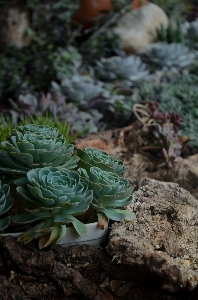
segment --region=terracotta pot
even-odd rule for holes
[[[133,0],[132,5],[132,9],[137,9],[143,5],[147,3],[147,0]]]
[[[83,23],[84,28],[86,28],[90,27],[94,24],[93,20],[100,15],[102,11],[108,11],[112,10],[111,0],[81,0],[79,9],[77,11],[76,15],[74,16],[74,20],[79,21],[82,25]],[[147,0],[133,0],[132,3],[132,9],[136,9],[143,5],[147,3]]]
[[[82,23],[85,28],[90,27],[93,25],[93,19],[100,15],[102,11],[110,11],[112,8],[111,1],[109,0],[81,0],[79,10],[78,8],[77,12],[75,16],[75,20],[77,20],[81,23]]]
[[[98,222],[93,222],[95,223],[90,223],[86,225],[87,227],[87,232],[85,236],[79,236],[76,232],[73,227],[67,227],[67,231],[66,236],[61,239],[58,243],[60,245],[64,247],[72,246],[73,245],[81,244],[98,245],[104,242],[107,236],[108,230],[108,225],[105,229],[101,230],[98,225]],[[12,233],[0,234],[0,236],[8,236],[10,235],[14,237],[18,237],[23,234],[21,233]]]

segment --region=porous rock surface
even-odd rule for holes
[[[171,168],[165,177],[166,181],[171,181],[177,183],[182,187],[188,191],[197,199],[198,199],[198,154],[195,154],[181,161],[174,165],[172,169]]]
[[[142,186],[138,191],[134,193],[133,203],[129,208],[136,213],[136,220],[132,223],[123,221],[121,225],[117,223],[114,224],[111,232],[110,241],[107,250],[114,260],[123,265],[131,265],[134,278],[151,282],[171,292],[176,292],[185,289],[192,291],[198,286],[198,201],[187,191],[182,188],[177,184],[158,181],[151,179],[145,179]]]
[[[157,5],[153,3],[149,3],[137,9],[130,11],[123,15],[118,21],[116,25],[107,31],[110,36],[113,33],[120,35],[123,43],[123,49],[128,53],[139,53],[143,49],[149,44],[155,42],[157,35],[156,29],[161,27],[162,24],[164,28],[167,28],[169,22],[167,16],[163,10]]]

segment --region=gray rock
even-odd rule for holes
[[[136,10],[130,11],[125,14],[120,18],[115,26],[108,30],[108,34],[116,33],[122,38],[123,44],[123,49],[128,53],[137,53],[141,50],[145,48],[148,44],[152,43],[156,40],[157,34],[156,29],[161,27],[162,24],[166,28],[169,22],[167,16],[163,10],[157,5],[153,3],[149,3]]]

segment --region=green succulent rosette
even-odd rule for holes
[[[9,211],[9,210],[12,206],[14,201],[13,200],[10,195],[10,187],[6,184],[1,185],[1,182],[0,184],[0,231],[2,231],[8,227],[10,222],[10,216],[7,216],[3,218],[1,218],[5,213]]]
[[[115,159],[115,158],[104,151],[98,149],[93,147],[88,147],[84,149],[86,150],[78,149],[77,150],[77,154],[80,159],[78,163],[80,167],[85,169],[85,170],[89,171],[92,166],[98,167],[102,170],[110,172],[114,172],[119,175],[123,175],[126,170],[123,161]]]
[[[97,167],[91,167],[88,172],[84,169],[79,169],[79,174],[85,181],[88,185],[90,190],[93,190],[93,200],[92,205],[96,211],[98,216],[99,222],[101,222],[105,218],[111,219],[116,221],[120,221],[124,219],[128,220],[132,220],[136,217],[132,212],[125,210],[119,209],[129,205],[132,199],[132,193],[133,189],[125,178],[122,178],[116,174],[111,172],[104,171]]]
[[[53,128],[49,126],[41,125],[32,124],[28,124],[24,126],[19,126],[17,130],[23,134],[27,133],[38,134],[42,135],[49,136],[56,138],[62,137],[62,134],[60,134],[58,129],[57,128]]]
[[[60,137],[54,137],[53,134],[49,135],[43,133],[37,132],[21,132],[17,130],[13,130],[7,138],[7,140],[2,142],[3,150],[4,151],[0,151],[0,170],[6,172],[17,174],[26,174],[30,170],[36,168],[50,166],[56,167],[75,168],[79,159],[75,156],[72,157],[74,146],[71,144],[67,144],[65,139]]]
[[[80,177],[76,172],[66,169],[60,169],[53,167],[46,167],[44,168],[39,168],[31,170],[27,174],[27,183],[24,179],[24,186],[17,186],[17,192],[21,197],[27,201],[33,202],[38,208],[31,210],[27,210],[28,214],[19,214],[14,216],[14,222],[21,224],[30,224],[36,221],[42,221],[23,234],[20,239],[24,242],[28,242],[38,235],[40,235],[44,237],[40,246],[42,248],[51,245],[53,248],[66,233],[66,223],[71,222],[79,235],[85,235],[86,231],[86,226],[75,217],[81,215],[88,209],[93,197],[93,191],[88,190],[88,186]]]

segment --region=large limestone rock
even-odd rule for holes
[[[133,223],[127,222],[115,223],[111,232],[110,241],[107,249],[109,253],[119,264],[131,267],[131,275],[137,280],[142,280],[148,283],[149,282],[169,291],[174,292],[184,289],[191,291],[198,287],[198,201],[188,192],[174,183],[169,183],[157,181],[153,179],[146,179],[143,186],[136,192],[134,193],[133,204],[130,208],[135,211],[137,218]]]
[[[152,3],[149,3],[135,10],[128,12],[121,17],[117,23],[118,24],[107,32],[110,34],[115,33],[119,35],[122,39],[123,43],[123,49],[128,53],[136,53],[145,48],[149,44],[154,42],[156,38],[157,34],[156,33],[156,29],[161,27],[161,23],[165,28],[168,26],[168,18],[164,11],[157,5]]]

